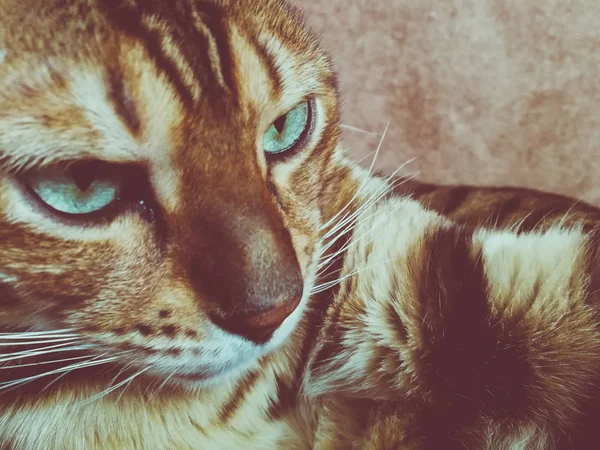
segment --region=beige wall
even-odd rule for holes
[[[420,171],[422,179],[450,183],[462,182],[529,186],[571,195],[600,205],[600,114],[600,2],[596,0],[532,0],[297,0],[304,9],[314,29],[322,34],[324,45],[330,50],[339,69],[344,102],[344,123],[374,132],[381,132],[389,119],[390,127],[378,167],[390,171],[411,157],[419,157],[407,170]],[[358,157],[376,148],[378,137],[347,131],[346,146]]]

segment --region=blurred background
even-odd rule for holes
[[[390,125],[376,167],[390,172],[411,158],[418,157],[402,173],[418,172],[421,179],[434,182],[524,186],[566,194],[600,206],[600,12],[598,0],[540,0],[529,2],[513,0],[296,0],[304,10],[313,29],[320,34],[336,65],[340,78],[344,104],[345,146],[358,159],[375,150],[388,120]]]

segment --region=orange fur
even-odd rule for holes
[[[336,77],[326,56],[296,10],[281,1],[6,0],[0,3],[0,105],[0,328],[0,444],[7,449],[104,449],[311,448],[506,449],[562,448],[586,429],[600,369],[600,338],[597,329],[597,263],[592,232],[600,217],[597,209],[561,197],[509,189],[446,188],[374,177],[345,158],[341,149]],[[50,170],[77,170],[92,159],[132,188],[111,211],[83,220],[56,214],[32,193],[26,181]],[[262,136],[274,121],[306,100],[312,105],[311,126],[295,150],[275,157],[263,153]],[[262,324],[275,308],[286,308],[286,319],[263,339],[248,337],[238,323]]]

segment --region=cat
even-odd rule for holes
[[[0,448],[7,450],[324,449],[596,449],[595,423],[600,375],[600,333],[598,329],[597,208],[559,196],[525,189],[429,186],[405,177],[379,176],[347,159],[342,151],[337,80],[328,57],[293,6],[279,0],[1,0],[0,5],[0,323]]]

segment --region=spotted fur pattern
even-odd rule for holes
[[[594,423],[600,376],[596,226],[600,210],[564,198],[531,191],[422,185],[406,179],[376,177],[345,159],[340,146],[337,83],[328,59],[294,8],[279,0],[1,0],[0,5],[0,415],[0,448],[8,450],[318,449],[522,450],[597,448]],[[109,216],[84,223],[57,217],[34,201],[22,182],[25,174],[82,160],[101,160],[127,171],[139,196]],[[251,314],[264,298],[275,298],[299,281],[302,293],[297,306],[266,342],[254,342],[222,327],[219,320]],[[267,159],[259,141],[269,124],[303,100],[312,101],[314,117],[308,137],[295,152]]]

